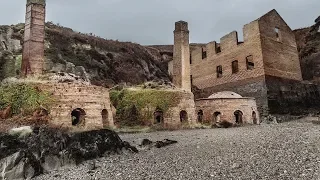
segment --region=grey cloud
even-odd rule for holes
[[[143,44],[169,44],[173,42],[173,34],[174,22],[180,20],[184,20],[189,22],[190,34],[191,41],[203,43],[215,40],[219,41],[220,37],[234,30],[237,30],[241,40],[242,34],[242,26],[258,18],[272,9],[276,9],[287,22],[291,28],[295,29],[312,25],[315,18],[319,16],[320,0],[47,0],[47,21],[52,21],[81,32],[91,32],[102,37],[109,39],[117,39],[121,41],[131,41]],[[25,0],[1,0],[0,24],[14,24],[24,21]]]

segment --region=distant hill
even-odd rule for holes
[[[93,35],[76,32],[69,28],[59,26],[49,22],[46,25],[46,34],[45,43],[46,71],[51,71],[55,72],[59,71],[72,73],[80,75],[86,74],[93,84],[109,87],[124,82],[132,84],[140,84],[144,82],[158,79],[169,80],[169,76],[167,70],[167,65],[164,61],[162,54],[159,52],[137,44],[129,42],[121,42],[113,40],[107,40]],[[19,74],[19,68],[21,61],[24,28],[24,24],[18,24],[9,26],[0,26],[0,80],[6,77]]]

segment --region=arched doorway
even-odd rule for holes
[[[84,110],[80,108],[78,108],[74,109],[71,113],[72,123],[73,126],[76,126],[85,122],[85,118],[86,114]]]
[[[253,111],[252,114],[253,124],[258,124],[257,120],[257,116],[255,111]]]
[[[219,112],[215,112],[213,115],[213,124],[221,122],[220,121],[221,117],[221,113]]]
[[[162,123],[163,123],[164,117],[163,119],[163,114],[164,114],[162,110],[159,108],[157,108],[154,113],[154,119],[155,123],[159,124]]]
[[[240,111],[238,110],[234,112],[235,120],[236,123],[239,124],[243,124],[243,113]]]
[[[183,109],[180,113],[180,122],[187,122],[188,120],[188,115],[186,111],[184,110]]]
[[[197,119],[199,123],[203,123],[203,110],[199,110],[197,115]]]
[[[103,109],[101,113],[103,126],[105,127],[109,125],[108,117],[108,113],[107,109]]]

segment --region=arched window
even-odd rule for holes
[[[188,120],[188,115],[186,111],[184,110],[183,109],[180,113],[180,122],[187,122]]]
[[[213,124],[221,122],[220,121],[221,117],[221,113],[219,112],[215,112],[213,115]]]
[[[164,114],[162,110],[163,109],[157,108],[154,113],[154,117],[155,123],[160,124],[158,123],[163,123],[164,119],[163,114]]]
[[[257,120],[257,116],[255,111],[253,111],[252,114],[253,124],[258,124]]]
[[[103,109],[101,113],[103,126],[105,127],[109,125],[108,117],[108,113],[107,109]]]
[[[243,113],[240,111],[238,110],[234,112],[235,120],[236,123],[238,124],[242,124],[243,122]]]
[[[85,122],[85,118],[86,114],[84,110],[80,108],[78,108],[74,109],[71,113],[72,123],[73,126],[76,126]]]
[[[203,110],[199,110],[197,116],[198,114],[197,119],[200,124],[201,123],[203,122]]]

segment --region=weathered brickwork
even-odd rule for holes
[[[190,61],[189,34],[188,25],[185,21],[180,21],[175,23],[174,38],[174,47],[173,58],[173,62],[169,64],[169,68],[172,68],[173,74],[172,73],[173,78],[173,82],[177,87],[182,89],[184,90],[191,91],[190,69]]]
[[[226,121],[231,123],[236,124],[236,119],[235,114],[237,111],[241,112],[241,119],[243,124],[259,124],[260,121],[259,114],[257,107],[256,102],[254,98],[219,98],[217,99],[202,99],[196,100],[196,110],[198,113],[198,121],[201,120],[205,123],[215,124],[218,121]],[[202,119],[200,119],[200,114],[203,114]]]
[[[100,129],[106,127],[114,127],[113,116],[109,95],[108,89],[101,87],[90,85],[86,85],[71,83],[42,83],[37,85],[37,87],[42,90],[52,93],[55,101],[49,112],[52,120],[51,123],[58,126],[69,127],[76,127],[72,125],[72,113],[74,110],[81,109],[84,113],[81,118],[83,122],[79,122],[80,128],[87,129]]]
[[[178,94],[180,94],[180,101],[178,105],[174,107],[170,107],[170,108],[166,114],[164,114],[164,127],[167,128],[179,128],[185,123],[192,125],[196,124],[195,106],[195,102],[193,93],[189,92],[182,91]],[[187,113],[186,116],[185,122],[181,122],[180,112],[184,111]]]
[[[24,35],[23,54],[22,67],[21,71],[23,76],[32,75],[37,75],[42,74],[44,62],[44,52],[45,20],[45,0],[28,0],[26,9],[25,30]]]
[[[302,82],[302,78],[299,57],[295,37],[291,29],[274,9],[268,13],[243,27],[243,42],[239,42],[237,32],[232,32],[220,39],[220,43],[212,42],[205,45],[198,45],[191,53],[191,66],[192,84],[201,90],[199,94],[196,94],[196,98],[207,98],[211,93],[222,91],[233,91],[247,97],[255,97],[260,115],[265,116],[269,113],[290,113],[293,107],[304,107],[317,106],[318,98],[317,85],[307,85]],[[303,92],[309,92],[313,94],[308,97]],[[307,103],[307,101],[311,100],[316,103]],[[281,87],[287,92],[281,92]]]

